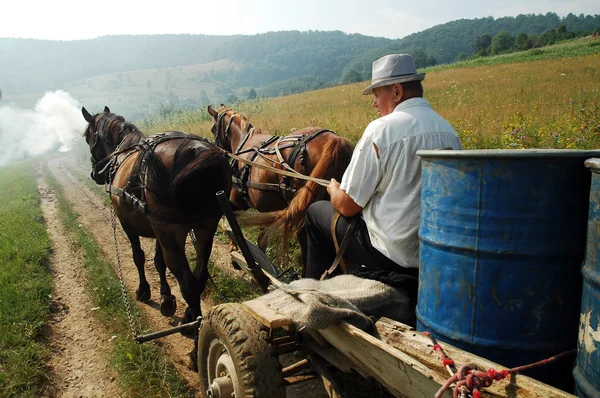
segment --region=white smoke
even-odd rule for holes
[[[37,156],[53,150],[67,151],[71,149],[73,141],[81,136],[87,124],[82,115],[80,103],[71,97],[69,93],[60,90],[53,92],[47,92],[37,103],[34,109],[24,109],[11,105],[0,106],[0,166],[16,162],[33,156]]]

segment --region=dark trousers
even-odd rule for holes
[[[331,229],[331,223],[336,212],[329,201],[319,201],[310,206],[307,213],[306,224],[308,239],[307,261],[305,277],[317,279],[330,267],[336,255]],[[344,254],[344,258],[350,263],[380,270],[399,272],[418,277],[418,269],[401,267],[372,246],[366,224],[358,215],[356,225]],[[336,231],[337,240],[340,245],[349,227],[351,219],[341,216],[337,222]]]
[[[402,267],[384,255],[372,246],[367,228],[363,219],[358,216],[357,223],[343,256],[346,261],[359,266],[351,273],[359,277],[376,280],[396,288],[403,290],[412,304],[412,308],[416,307],[418,282],[418,269]],[[305,278],[319,279],[326,270],[330,268],[336,256],[331,227],[332,220],[336,212],[329,201],[320,201],[311,205],[308,210],[306,220],[307,240],[308,246]],[[352,220],[340,215],[336,227],[336,236],[340,246]],[[402,321],[414,327],[414,313]],[[334,275],[340,273],[339,266]]]

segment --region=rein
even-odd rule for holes
[[[292,172],[261,164],[251,161],[222,149],[226,156],[238,161],[260,169],[268,171],[282,175],[300,179],[314,182],[322,186],[326,187],[329,185],[330,181],[323,179],[307,176],[296,171]]]

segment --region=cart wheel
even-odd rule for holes
[[[285,391],[280,363],[273,352],[273,348],[269,343],[269,331],[259,322],[243,310],[240,304],[227,303],[218,306],[213,309],[200,328],[198,340],[198,370],[201,390],[205,392],[206,396],[213,398],[236,397],[285,397]]]

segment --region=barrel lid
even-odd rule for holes
[[[418,150],[416,154],[425,159],[430,158],[462,159],[467,158],[473,159],[490,158],[498,159],[501,158],[562,158],[566,157],[589,158],[600,158],[600,151],[559,149],[483,149],[481,150]],[[600,159],[594,159],[599,162],[596,167],[600,167]]]
[[[590,158],[585,161],[585,166],[595,171],[600,171],[600,158]]]

